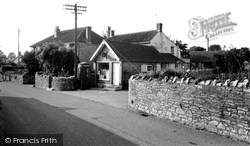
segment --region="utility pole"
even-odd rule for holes
[[[75,15],[75,32],[74,36],[75,46],[74,44],[75,48],[74,59],[75,73],[74,71],[75,79],[75,89],[79,88],[78,87],[77,71],[77,51],[78,53],[77,48],[77,14],[83,14],[78,12],[79,11],[85,12],[86,10],[84,9],[88,7],[84,6],[78,6],[76,2],[74,5],[71,5],[67,4],[63,6],[68,7],[64,9],[66,10],[70,10],[73,11],[71,10],[75,11],[70,13],[76,14]]]
[[[20,63],[19,56],[20,52],[19,54],[20,50],[20,42],[19,44],[20,38],[19,40],[20,34],[20,29],[18,27],[18,53],[17,58],[18,56],[17,60],[18,58],[18,66]]]
[[[205,37],[207,41],[207,51],[209,51],[209,35],[208,33]]]

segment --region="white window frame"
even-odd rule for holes
[[[110,70],[111,72],[110,63],[108,62],[97,62],[97,70],[98,72],[97,73],[99,76],[98,80],[106,81],[110,81]],[[106,79],[99,77],[101,76],[100,73],[101,75],[100,70],[100,64],[108,64],[109,65],[108,74],[105,76],[107,76]]]
[[[145,72],[154,71],[154,65],[148,64],[144,64],[142,65],[141,66],[141,72]],[[151,69],[150,70],[150,68],[151,68]]]

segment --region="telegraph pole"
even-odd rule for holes
[[[20,29],[18,27],[18,53],[17,58],[18,56],[17,60],[18,58],[18,66],[20,63],[19,56],[20,48],[20,44],[19,40],[20,42],[19,36],[20,38]]]
[[[71,10],[75,11],[70,13],[76,14],[75,15],[75,32],[74,36],[75,46],[74,44],[75,48],[74,59],[75,73],[74,71],[75,79],[75,89],[79,88],[78,87],[77,71],[77,14],[83,14],[77,11],[81,11],[83,12],[87,11],[85,9],[88,7],[84,6],[78,6],[76,2],[74,5],[68,5],[70,4],[63,5],[66,7],[65,10],[69,10],[73,11]]]
[[[209,51],[209,35],[208,33],[205,37],[207,41],[207,51]]]

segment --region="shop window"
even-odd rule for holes
[[[109,63],[98,63],[98,70],[99,80],[109,80],[110,78],[110,72]]]

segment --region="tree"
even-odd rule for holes
[[[25,63],[25,67],[28,71],[28,74],[33,75],[38,71],[42,70],[40,69],[38,60],[36,58],[35,51],[33,50],[29,52],[27,51],[25,52],[23,58],[22,57],[22,62]]]
[[[69,73],[66,75],[72,75],[74,72],[74,54],[73,50],[69,50],[65,48],[63,43],[58,42],[58,43],[55,42],[53,43],[44,44],[36,53],[36,57],[43,71],[44,72],[49,74],[62,75],[66,73]]]
[[[182,50],[186,50],[186,49],[188,45],[189,44],[184,43],[183,44],[181,40],[176,40],[175,42],[176,46],[177,46]]]
[[[228,70],[225,58],[225,54],[220,54],[218,53],[213,55],[213,60],[212,58],[214,66],[216,66],[217,70],[218,71],[220,71],[217,73],[222,73],[220,72],[224,73],[228,72]]]
[[[2,64],[6,62],[6,56],[2,51],[1,49],[0,52],[0,64]]]
[[[245,47],[243,47],[240,49],[241,55],[242,57],[243,55],[244,61],[245,61],[249,62],[250,60],[250,53],[249,48]]]
[[[242,72],[243,68],[244,57],[242,55],[244,54],[242,54],[240,49],[239,49],[233,48],[235,49],[232,49],[225,54],[225,60],[227,64],[228,69],[230,73],[237,73]]]
[[[8,58],[9,61],[15,61],[13,60],[17,57],[16,56],[14,52],[10,52],[7,58]]]
[[[205,51],[206,49],[202,47],[198,46],[193,46],[188,49],[191,51]]]
[[[241,49],[232,48],[231,50],[221,54],[218,53],[213,56],[214,58],[214,63],[216,67],[220,69],[220,72],[227,73],[241,73],[243,70],[244,56],[244,52],[243,54]]]
[[[212,51],[221,51],[222,49],[220,45],[216,44],[209,46],[209,49],[207,50]]]

